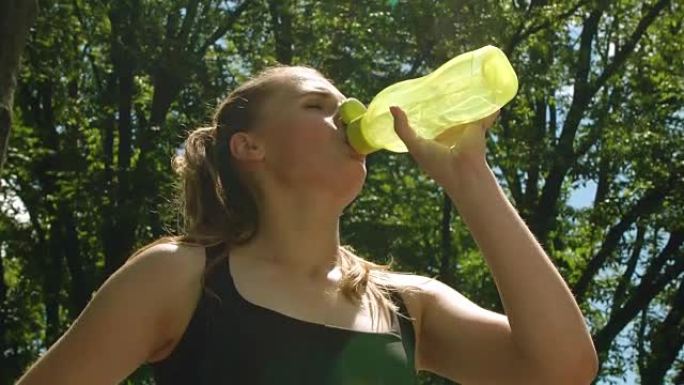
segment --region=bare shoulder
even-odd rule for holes
[[[45,384],[108,384],[119,383],[143,363],[161,356],[183,331],[192,314],[201,290],[201,279],[204,263],[204,248],[160,243],[146,248],[128,260],[99,287],[83,310],[63,335],[30,368],[17,383],[22,385]]]
[[[392,286],[398,289],[409,313],[411,317],[415,318],[414,322],[416,326],[420,325],[421,318],[426,302],[434,291],[434,286],[438,284],[436,279],[431,277],[411,273],[399,272],[387,272],[387,274]]]
[[[411,273],[396,271],[388,271],[387,274],[391,278],[392,284],[401,289],[405,289],[409,291],[421,292],[429,289],[432,282],[436,281],[436,278]]]
[[[402,294],[402,298],[419,298],[429,294],[435,290],[435,287],[441,283],[435,278],[422,275],[404,272],[391,271],[386,272],[393,286],[399,289]]]
[[[150,287],[149,289],[156,293],[161,297],[179,299],[196,296],[198,291],[205,264],[204,246],[198,245],[164,243],[159,243],[144,250],[133,257],[128,259],[124,265],[112,275],[112,279],[119,275],[123,275],[120,279],[133,281]]]
[[[149,248],[127,261],[127,265],[134,269],[145,271],[151,283],[163,293],[163,297],[170,300],[161,302],[166,305],[161,311],[159,328],[163,336],[163,341],[156,351],[148,359],[152,362],[165,358],[173,349],[187,327],[190,321],[195,308],[201,294],[202,277],[205,266],[205,247],[199,245],[164,243],[160,243]]]
[[[170,282],[182,282],[186,279],[193,280],[197,279],[203,273],[205,261],[204,248],[200,245],[164,243],[159,243],[148,248],[126,261],[125,265],[118,271],[115,274],[125,270],[140,270],[149,273],[156,273],[152,276],[159,284],[166,280]]]
[[[397,272],[393,272],[391,275],[393,283],[399,287],[408,289],[402,291],[402,297],[407,303],[410,312],[410,304],[414,307],[418,316],[423,316],[429,307],[458,306],[461,311],[471,314],[481,312],[483,309],[478,306],[457,290],[449,285],[435,278],[421,275]],[[496,316],[492,311],[487,313]]]

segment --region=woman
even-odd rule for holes
[[[507,316],[483,309],[437,279],[388,271],[388,266],[372,264],[340,245],[339,218],[345,208],[361,191],[366,174],[365,160],[346,143],[337,108],[345,98],[324,75],[306,66],[272,66],[234,91],[218,107],[211,126],[194,130],[185,142],[185,154],[173,160],[181,176],[186,235],[164,238],[138,251],[104,283],[68,331],[22,377],[18,384],[115,384],[146,362],[152,364],[158,384],[415,384],[417,371],[429,371],[464,384],[589,384],[598,370],[596,354],[581,314],[567,286],[504,195],[485,160],[485,134],[497,115],[466,127],[457,147],[449,147],[450,138],[444,136],[432,141],[415,136],[402,110],[392,107],[395,129],[420,167],[447,191],[475,238],[496,281]]]

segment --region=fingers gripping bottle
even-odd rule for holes
[[[498,47],[486,46],[479,49],[462,54],[450,60],[431,73],[425,76],[396,83],[384,89],[375,96],[367,108],[357,99],[348,98],[340,106],[341,119],[347,127],[346,133],[350,144],[361,154],[367,154],[383,149],[395,152],[408,152],[407,148],[395,132],[393,126],[393,119],[389,110],[390,105],[396,105],[406,112],[410,125],[420,137],[432,139],[450,128],[482,119],[494,113],[513,98],[517,92],[518,82],[516,74],[504,53]]]

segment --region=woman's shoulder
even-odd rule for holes
[[[192,244],[164,243],[153,244],[126,261],[127,268],[146,272],[148,285],[153,286],[161,306],[160,323],[160,333],[164,336],[163,341],[148,361],[152,362],[162,359],[167,356],[179,340],[191,319],[202,292],[202,277],[205,266],[205,246]]]
[[[146,246],[126,261],[126,265],[140,265],[136,268],[147,270],[149,274],[158,275],[158,279],[168,280],[169,283],[180,282],[187,282],[187,280],[194,280],[201,275],[204,269],[205,259],[205,247],[198,244],[164,242],[160,242]]]
[[[383,271],[382,273],[386,278],[389,286],[406,296],[419,297],[428,294],[437,279],[435,278],[409,272],[395,271]]]
[[[423,310],[432,288],[433,282],[437,279],[421,275],[406,272],[394,271],[385,271],[384,274],[387,278],[391,288],[399,293],[404,304],[411,317],[414,318],[414,324],[418,329],[421,324]]]

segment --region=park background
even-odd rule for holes
[[[171,157],[180,148],[187,131],[207,123],[217,102],[251,74],[272,63],[312,65],[328,76],[344,94],[368,103],[377,92],[393,82],[425,75],[456,55],[491,43],[505,51],[519,76],[520,90],[489,132],[487,158],[505,192],[572,289],[589,326],[602,365],[596,384],[684,384],[684,154],[684,55],[683,2],[664,0],[496,0],[411,1],[205,0],[42,0],[38,2],[11,0],[0,5],[2,107],[11,110],[11,136],[7,111],[3,109],[0,135],[4,164],[0,170],[0,384],[9,384],[69,327],[96,289],[136,249],[165,234],[180,231],[178,213],[174,211]],[[409,155],[380,151],[367,158],[368,176],[363,192],[347,209],[341,223],[343,243],[351,244],[366,258],[382,263],[395,259],[394,269],[438,277],[483,307],[503,313],[496,286],[473,239],[443,190],[418,169]],[[125,383],[152,384],[148,367],[141,367]],[[449,384],[446,380],[424,372],[421,384]]]

